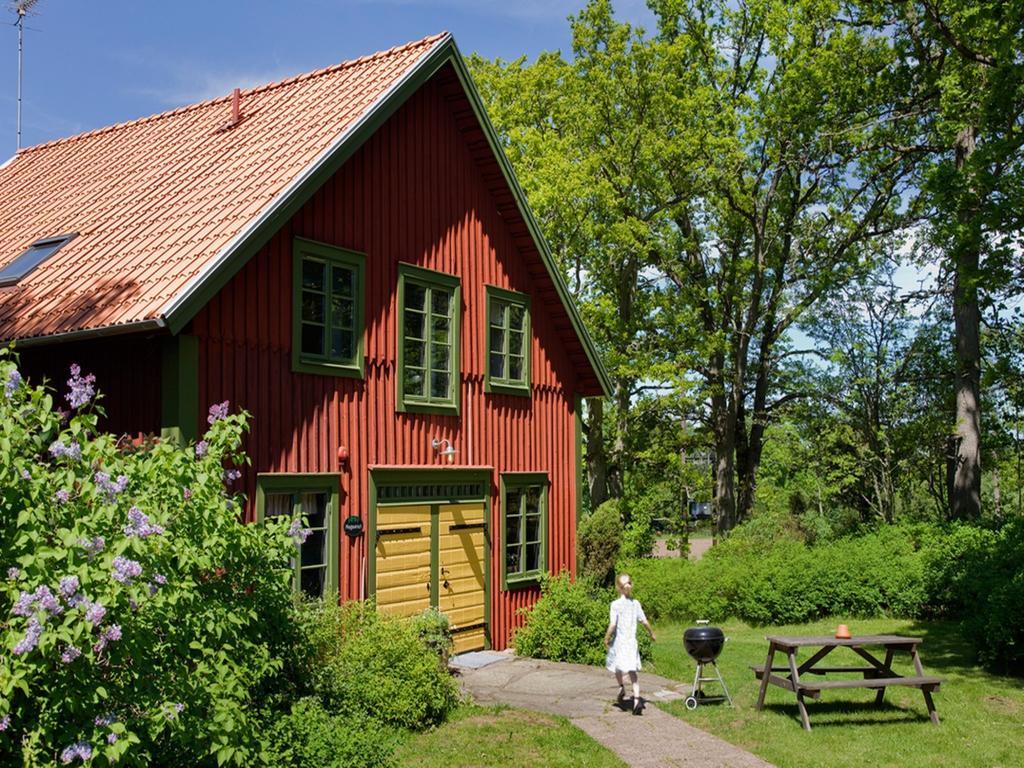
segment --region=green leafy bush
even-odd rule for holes
[[[272,746],[267,763],[277,768],[378,768],[391,765],[398,739],[397,732],[366,716],[349,714],[341,715],[328,713],[316,697],[306,697],[297,701],[286,715],[273,718],[268,725]]]
[[[612,499],[605,502],[579,522],[577,533],[577,550],[578,574],[599,584],[611,585],[615,574],[615,564],[618,559],[623,536],[622,520],[619,500]]]
[[[437,608],[432,607],[425,610],[413,619],[412,626],[420,641],[437,655],[443,667],[447,667],[449,656],[453,646],[453,636],[449,617]]]
[[[228,415],[227,402],[211,409],[209,430],[197,446],[180,447],[165,441],[124,448],[112,436],[97,434],[94,382],[74,365],[66,398],[71,418],[56,411],[50,393],[25,384],[7,350],[0,350],[0,569],[0,615],[4,624],[0,672],[0,761],[5,764],[97,763],[201,765],[230,762],[247,765],[259,760],[263,743],[251,709],[261,685],[269,687],[281,667],[280,653],[288,642],[290,597],[287,562],[295,547],[284,520],[263,526],[245,525],[239,519],[239,500],[228,491],[237,471],[223,467],[243,460],[238,448],[246,423],[244,415]]]
[[[299,670],[300,686],[319,698],[327,712],[358,717],[368,714],[379,722],[398,728],[421,729],[441,722],[458,702],[457,686],[433,649],[424,644],[412,623],[377,613],[372,603],[347,603],[340,606],[328,601],[304,603],[296,612],[296,620],[303,638],[295,664]]]
[[[532,608],[523,610],[527,622],[514,633],[512,643],[518,655],[568,662],[601,665],[605,662],[604,636],[609,622],[609,604],[617,596],[611,589],[601,588],[585,578],[573,583],[565,572],[557,576],[543,580],[541,597]],[[642,628],[638,632],[639,647],[642,659],[649,659],[650,639]]]

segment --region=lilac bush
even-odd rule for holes
[[[260,763],[265,737],[251,715],[258,689],[279,674],[281,655],[276,647],[291,605],[288,562],[295,545],[286,520],[245,526],[238,517],[241,502],[226,485],[244,456],[238,451],[247,417],[231,413],[228,402],[210,408],[208,431],[194,447],[156,441],[141,448],[123,450],[114,436],[97,433],[96,378],[73,365],[62,400],[72,409],[68,414],[55,409],[55,396],[25,380],[8,350],[0,350],[0,435],[0,497],[4,509],[0,522],[0,637],[0,765],[246,765]]]

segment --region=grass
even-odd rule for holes
[[[567,719],[550,715],[501,707],[484,707],[465,705],[460,707],[444,725],[433,731],[411,735],[397,751],[395,765],[409,768],[535,768],[540,765],[549,768],[569,768],[577,766],[592,768],[624,768],[625,764],[611,752],[570,724]]]
[[[718,663],[736,705],[710,704],[688,712],[682,701],[659,704],[665,710],[695,726],[742,747],[783,768],[807,768],[842,765],[899,766],[905,768],[940,766],[1019,766],[1024,745],[1024,686],[1020,680],[988,674],[974,663],[956,625],[944,623],[879,619],[871,620],[844,620],[855,634],[903,634],[925,638],[920,651],[926,674],[938,675],[945,681],[934,696],[941,724],[937,727],[930,723],[921,692],[915,689],[888,688],[883,708],[874,707],[875,692],[864,689],[823,691],[821,700],[807,702],[812,732],[802,731],[793,693],[769,685],[764,711],[755,710],[759,684],[749,666],[766,662],[766,634],[831,635],[838,622],[834,620],[794,626],[755,628],[734,620],[720,625],[729,639]],[[686,682],[692,681],[695,666],[682,648],[683,625],[667,625],[657,628],[658,637],[649,671]],[[858,658],[845,649],[836,649],[827,661],[835,663],[852,663]],[[907,655],[899,654],[894,664],[897,672],[911,672]],[[717,684],[708,685],[709,695],[717,691]],[[806,651],[797,656],[801,661],[810,655]],[[776,663],[784,663],[777,653]]]

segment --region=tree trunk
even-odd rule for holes
[[[615,408],[614,417],[614,436],[610,460],[607,475],[607,485],[608,493],[611,498],[624,498],[624,479],[630,468],[630,464],[627,448],[627,437],[629,421],[631,382],[625,379],[615,379],[613,396]]]
[[[607,459],[603,439],[604,403],[602,398],[588,398],[589,422],[587,432],[587,467],[589,491],[592,509],[596,509],[608,498],[607,481]]]
[[[735,414],[723,392],[712,396],[712,414],[714,425],[716,457],[714,471],[714,497],[716,532],[720,537],[728,534],[736,524],[736,506],[734,473],[735,439]]]
[[[956,461],[951,498],[951,517],[956,520],[978,520],[981,511],[980,338],[980,315],[978,303],[978,286],[981,240],[981,226],[978,215],[976,183],[966,184],[966,198],[961,198],[959,218],[961,226],[954,252],[954,288],[953,307],[957,365],[955,385],[956,403]],[[967,163],[974,150],[977,136],[975,127],[968,127],[958,135],[956,150],[956,163],[959,173],[970,173]]]

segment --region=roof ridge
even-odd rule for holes
[[[295,75],[279,80],[242,90],[241,95],[251,95],[260,93],[329,74],[376,60],[396,55],[417,47],[430,46],[451,35],[446,30],[445,31],[353,59],[347,60],[316,70]],[[23,155],[126,128],[172,117],[228,101],[233,97],[231,93],[158,113],[98,128],[81,133],[18,149],[15,154],[8,162]]]

